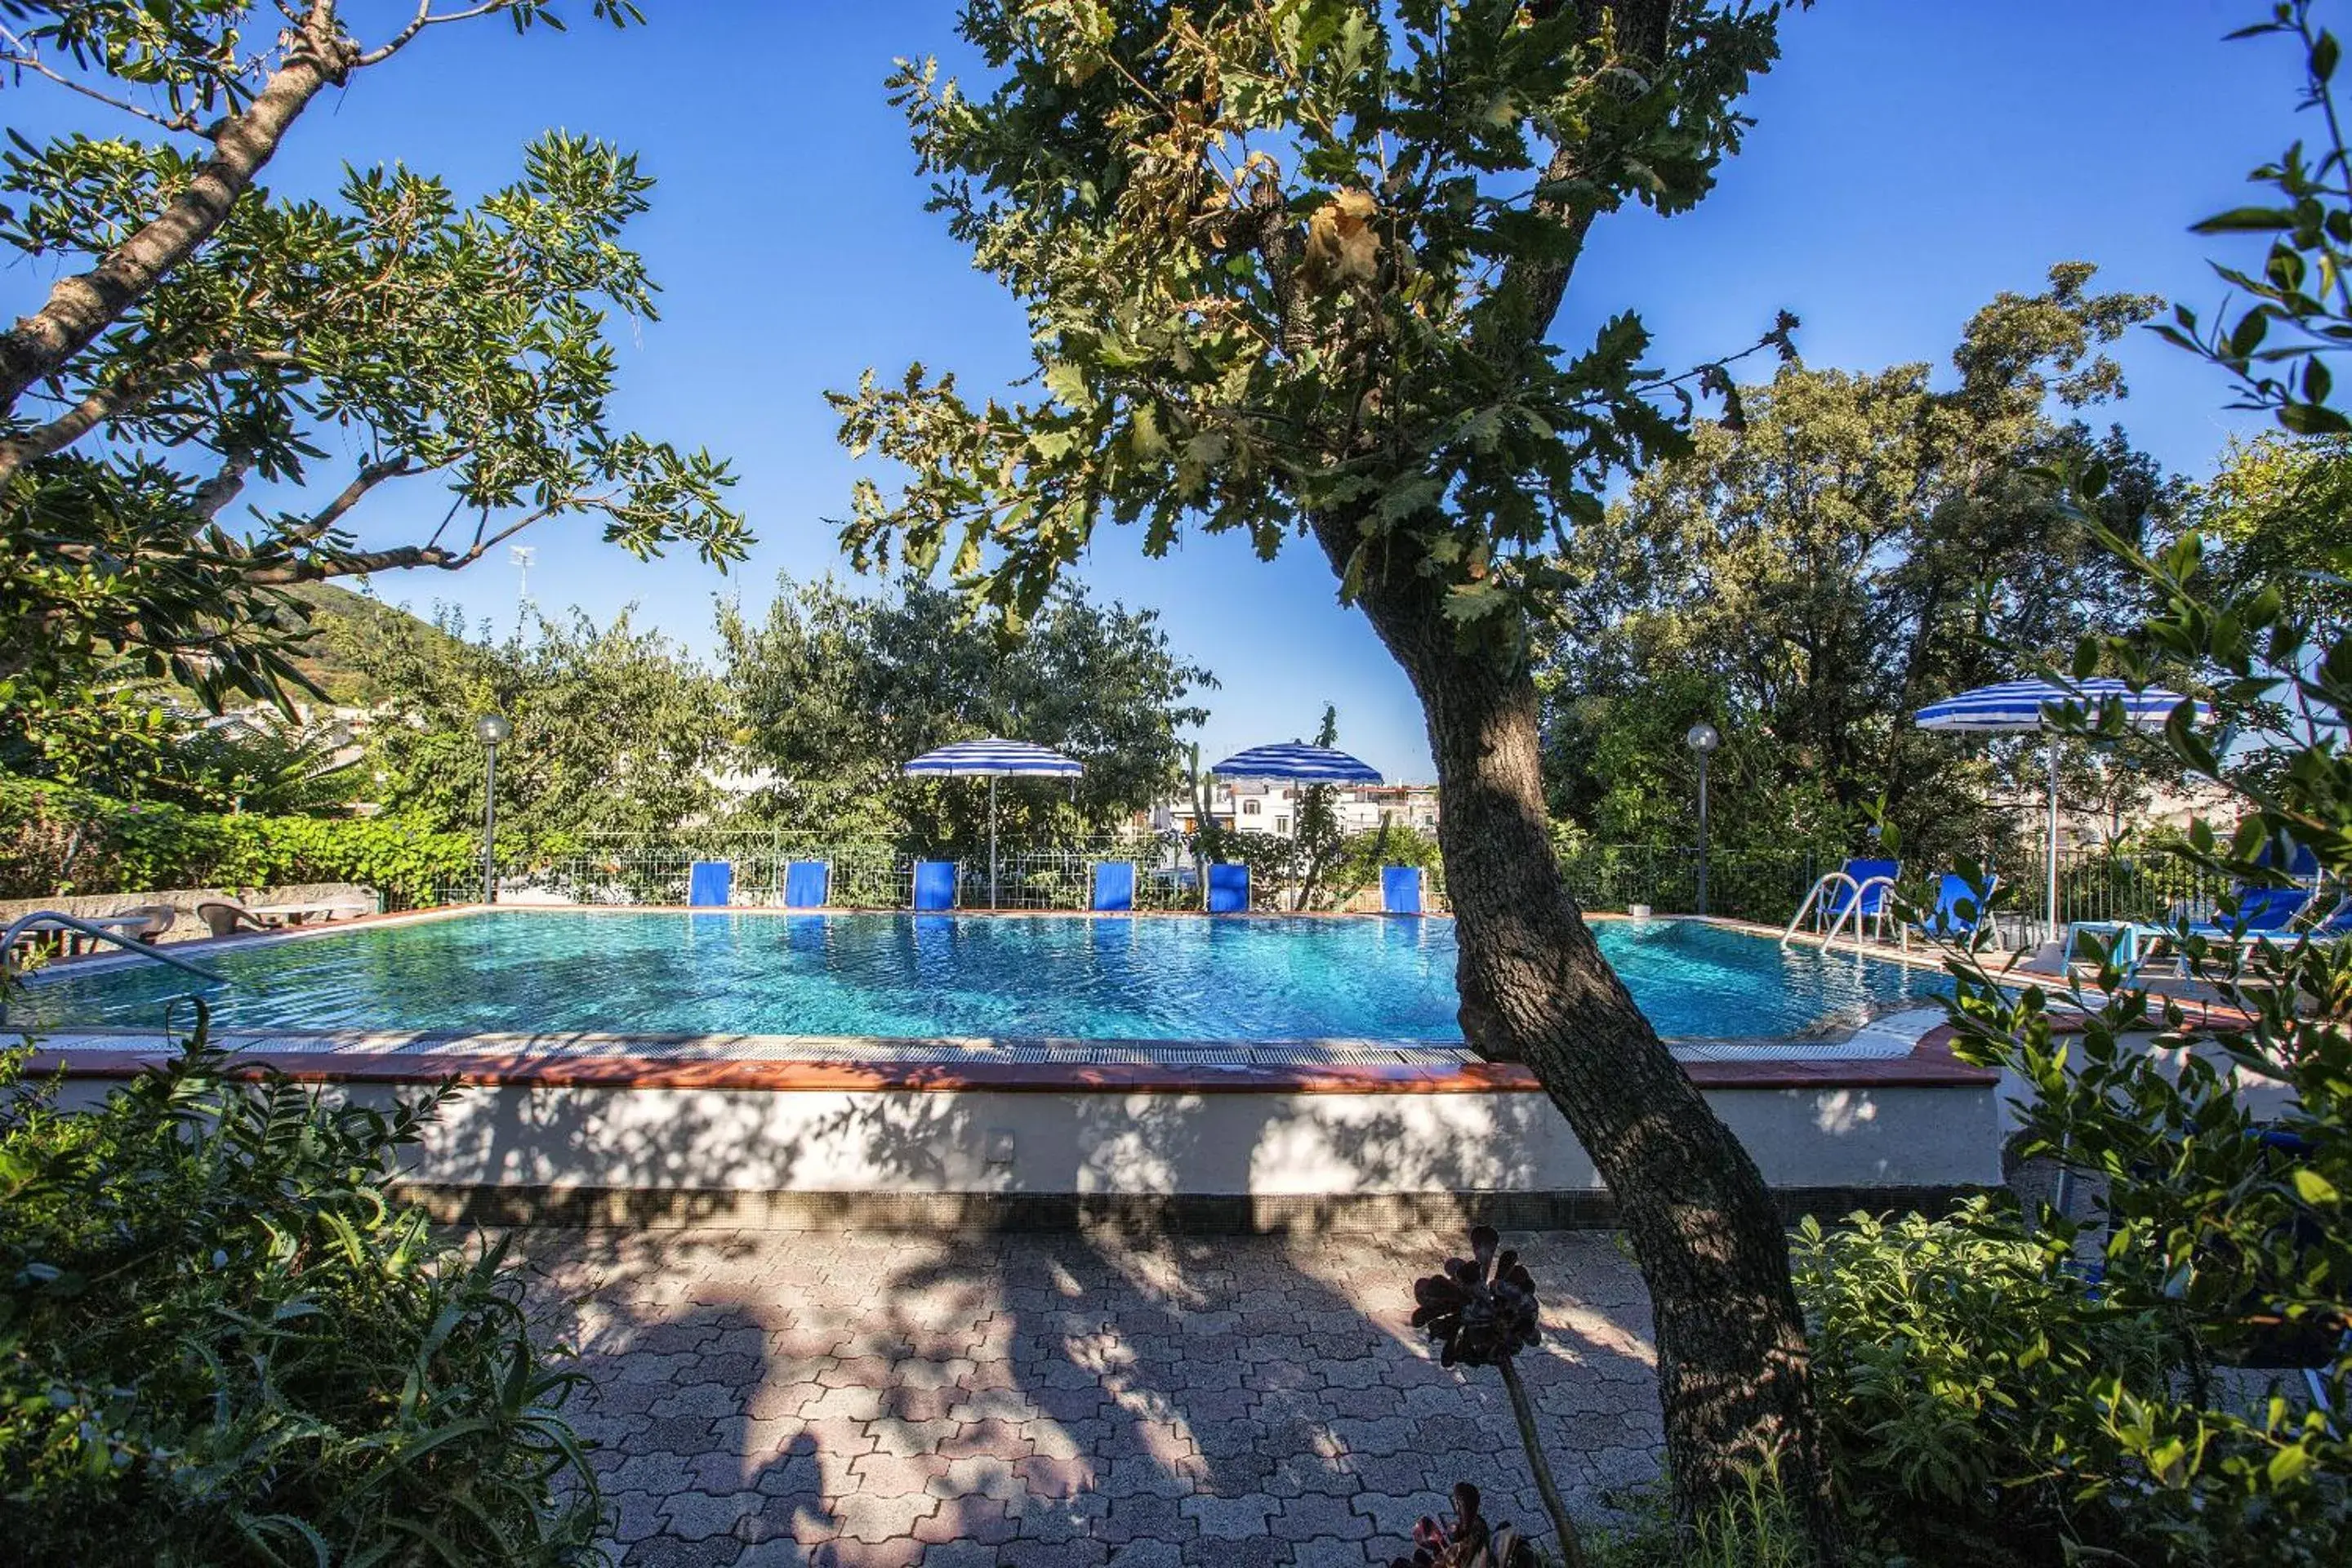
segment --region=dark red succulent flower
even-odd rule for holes
[[[1411,1321],[1441,1347],[1442,1364],[1492,1365],[1539,1342],[1539,1308],[1533,1279],[1515,1250],[1499,1250],[1499,1237],[1492,1227],[1481,1224],[1471,1232],[1472,1257],[1447,1258],[1442,1273],[1414,1281],[1416,1307]]]
[[[1450,1527],[1426,1516],[1416,1525],[1413,1534],[1415,1549],[1412,1556],[1393,1559],[1390,1568],[1538,1568],[1538,1560],[1531,1546],[1509,1524],[1491,1528],[1480,1513],[1480,1494],[1476,1486],[1463,1480],[1452,1489],[1456,1516]]]

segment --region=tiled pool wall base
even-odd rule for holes
[[[405,1175],[457,1214],[477,1202],[507,1218],[617,1216],[622,1223],[866,1224],[1076,1224],[1091,1213],[1146,1215],[1188,1228],[1380,1226],[1421,1210],[1456,1215],[1486,1205],[1515,1224],[1606,1224],[1608,1215],[1598,1172],[1528,1070],[1449,1053],[1389,1051],[1391,1060],[1218,1061],[856,1060],[443,1050],[253,1053],[253,1060],[376,1104],[451,1074],[467,1083],[415,1153]],[[1998,1181],[1996,1079],[1952,1059],[1937,1031],[1925,1032],[1901,1059],[1693,1062],[1686,1068],[1778,1190],[1803,1206],[1906,1204]],[[159,1042],[87,1035],[50,1041],[35,1070],[64,1069],[72,1095],[89,1100],[160,1055]]]
[[[482,1035],[393,1031],[306,1033],[222,1033],[218,1043],[295,1078],[376,1103],[451,1075],[467,1083],[408,1164],[409,1189],[446,1219],[635,1226],[719,1224],[758,1228],[1066,1229],[1103,1224],[1208,1232],[1367,1230],[1481,1219],[1518,1228],[1609,1226],[1615,1216],[1595,1169],[1529,1071],[1448,1045],[1356,1039],[1275,1042],[879,1039],[776,1036]],[[1879,1017],[1836,1039],[1675,1041],[1687,1072],[1752,1153],[1788,1215],[1928,1206],[1999,1182],[1998,1079],[1951,1057],[1940,1009],[1915,1008]],[[47,1034],[33,1068],[65,1072],[69,1098],[89,1101],[169,1049],[157,1031],[74,1030]],[[309,941],[310,931],[237,940]]]

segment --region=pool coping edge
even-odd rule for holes
[[[630,1053],[532,1055],[520,1050],[236,1051],[238,1041],[296,1037],[228,1034],[218,1037],[244,1073],[276,1072],[297,1082],[425,1085],[451,1078],[470,1085],[553,1089],[819,1091],[1219,1094],[1267,1092],[1317,1094],[1541,1093],[1540,1080],[1524,1065],[1472,1058],[1449,1066],[1404,1063],[1018,1062],[908,1058],[872,1061],[660,1057]],[[1902,1057],[1682,1062],[1685,1073],[1701,1089],[1789,1090],[1858,1088],[1991,1088],[1999,1074],[1960,1061],[1951,1050],[1951,1026],[1938,1023],[1924,1030]],[[32,1046],[28,1072],[94,1079],[127,1079],[170,1058],[175,1047],[158,1032],[79,1029],[35,1038],[21,1031],[0,1032],[0,1043]]]

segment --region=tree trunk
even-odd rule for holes
[[[1425,710],[1442,797],[1439,836],[1459,944],[1457,977],[1465,1037],[1487,1057],[1526,1063],[1564,1115],[1609,1188],[1652,1295],[1669,1470],[1678,1514],[1687,1525],[1742,1486],[1739,1468],[1769,1462],[1806,1520],[1824,1561],[1838,1555],[1825,1471],[1810,1403],[1807,1341],[1789,1271],[1786,1236],[1759,1169],[1675,1060],[1601,952],[1552,858],[1541,784],[1538,693],[1526,668],[1460,647],[1442,614],[1443,586],[1416,575],[1370,584],[1361,603],[1416,688]],[[1342,531],[1318,524],[1328,551]]]
[[[87,272],[59,280],[40,311],[20,319],[0,340],[0,414],[10,412],[28,387],[62,373],[69,363],[215,233],[277,149],[288,129],[322,89],[345,78],[357,52],[340,31],[331,5],[313,4],[302,26],[286,33],[287,55],[252,100],[211,133],[215,151],[157,216]],[[20,464],[24,454],[0,448],[0,479]]]

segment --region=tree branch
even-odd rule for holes
[[[173,116],[164,117],[128,100],[113,97],[55,70],[25,47],[20,40],[4,27],[0,27],[0,39],[6,40],[6,47],[0,49],[0,64],[37,74],[67,89],[172,132],[193,134],[199,132],[201,123],[194,114],[184,110]]]
[[[25,462],[49,456],[74,444],[101,424],[172,386],[235,370],[293,365],[298,356],[283,351],[221,351],[131,374],[93,390],[52,420],[0,442],[0,483],[5,483]]]
[[[405,545],[368,552],[349,552],[304,556],[281,566],[259,569],[247,574],[247,581],[263,585],[284,585],[384,571],[430,567],[452,572],[469,564],[525,529],[571,507],[539,508],[488,537],[479,537],[462,551],[430,545]]]
[[[279,537],[285,542],[297,546],[310,544],[325,535],[376,486],[389,479],[423,471],[410,465],[404,455],[366,463],[342,490],[321,510],[291,529],[281,531]]]
[[[1546,340],[1596,213],[1580,211],[1555,192],[1585,171],[1585,146],[1563,142],[1547,162],[1528,211],[1559,223],[1571,241],[1562,257],[1539,260],[1517,256],[1506,264],[1493,297],[1506,308],[1500,327],[1511,342],[1496,345],[1505,352],[1520,353]],[[1588,42],[1596,39],[1612,20],[1620,51],[1651,68],[1664,58],[1672,37],[1673,0],[1577,0]],[[1539,8],[1539,16],[1558,9],[1556,2]]]
[[[66,364],[151,291],[160,280],[212,237],[276,151],[287,132],[320,90],[347,80],[358,51],[341,32],[331,0],[314,0],[300,26],[285,34],[286,57],[246,110],[221,121],[212,138],[215,151],[156,216],[89,271],[58,282],[40,311],[19,320],[0,342],[0,415],[8,414],[31,385],[58,374]]]
[[[207,521],[215,520],[220,511],[241,489],[252,462],[251,455],[237,449],[232,452],[221,468],[196,489],[193,500],[196,512]]]
[[[431,0],[419,0],[415,12],[407,25],[384,44],[358,57],[355,65],[362,68],[379,63],[403,48],[427,26],[470,19],[509,8],[514,0],[488,0],[464,10],[436,15],[431,13]]]

